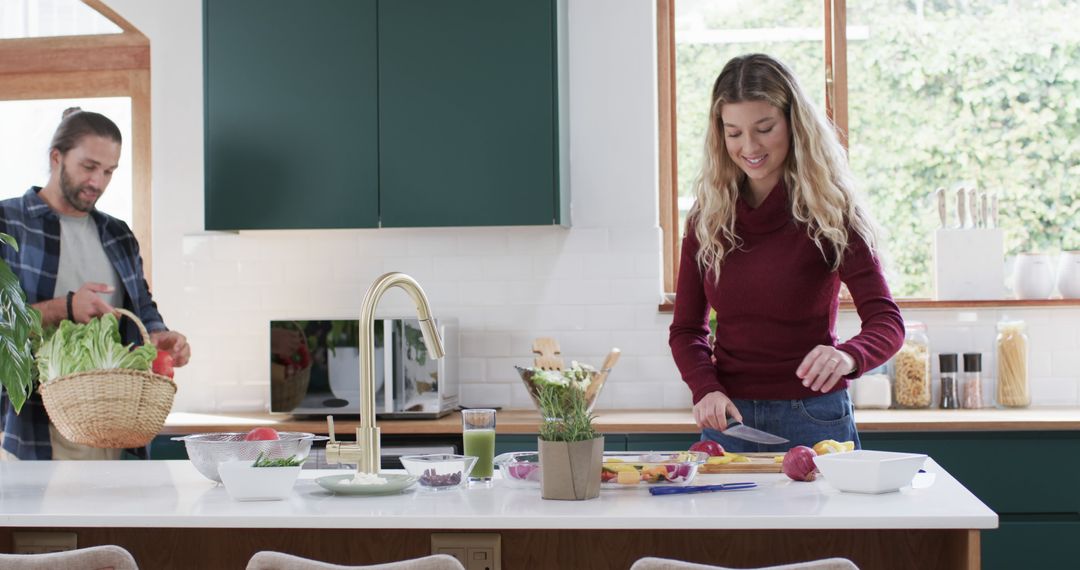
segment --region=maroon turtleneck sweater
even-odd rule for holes
[[[692,231],[684,238],[669,343],[676,363],[696,402],[710,392],[720,391],[735,399],[799,399],[822,395],[803,386],[795,371],[805,356],[817,344],[833,346],[853,356],[857,370],[832,390],[846,389],[852,377],[884,363],[899,350],[905,334],[901,313],[892,299],[879,262],[856,232],[849,230],[849,245],[839,270],[834,272],[808,235],[806,227],[794,221],[785,186],[781,182],[756,209],[740,198],[736,206],[736,231],[743,241],[743,247],[730,252],[724,259],[718,284],[710,271],[703,275],[694,257],[700,246]],[[841,280],[848,287],[862,322],[861,333],[839,345],[834,332]],[[708,345],[708,318],[710,305],[717,313],[716,346]]]

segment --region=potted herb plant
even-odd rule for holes
[[[41,336],[41,317],[39,312],[28,304],[18,278],[4,261],[0,258],[0,383],[7,392],[11,403],[17,414],[33,390],[35,369],[33,355],[33,344]],[[18,247],[15,238],[0,232],[0,247],[11,247],[17,251]]]
[[[583,500],[599,497],[604,445],[604,439],[595,429],[584,391],[570,386],[543,385],[538,387],[540,411],[543,418],[538,439],[539,457],[542,472],[541,483],[542,498],[560,500]]]

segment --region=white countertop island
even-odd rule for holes
[[[314,482],[315,477],[344,471],[303,470],[289,500],[240,503],[231,499],[224,488],[202,477],[188,461],[42,462],[0,462],[0,516],[7,530],[73,529],[80,534],[80,546],[103,542],[123,545],[138,554],[141,540],[151,549],[192,540],[209,540],[208,548],[228,551],[239,560],[259,549],[277,549],[337,562],[368,563],[424,555],[432,531],[492,531],[502,533],[504,568],[546,567],[546,559],[564,564],[564,554],[551,558],[552,549],[578,552],[576,541],[593,554],[577,554],[568,567],[592,567],[600,559],[625,569],[638,552],[720,563],[791,561],[793,553],[807,554],[807,544],[821,543],[821,555],[846,555],[855,559],[890,542],[908,553],[879,554],[862,562],[876,566],[880,556],[904,562],[917,561],[921,567],[978,567],[978,530],[997,528],[998,516],[931,459],[924,474],[899,492],[872,496],[837,492],[822,480],[811,483],[794,482],[779,474],[699,475],[694,484],[740,481],[758,482],[758,489],[655,497],[643,489],[602,491],[599,499],[571,502],[542,500],[538,488],[513,487],[497,479],[492,487],[433,492],[412,488],[403,494],[377,497],[332,495]],[[201,563],[192,552],[178,552],[176,566]],[[743,555],[732,547],[733,541],[750,548]],[[379,529],[378,538],[356,529]],[[239,535],[248,550],[234,548]],[[223,560],[227,552],[216,552],[214,560]],[[213,537],[231,532],[232,539]],[[241,533],[221,529],[248,529]]]

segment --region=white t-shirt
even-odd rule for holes
[[[123,307],[124,291],[120,277],[109,260],[100,239],[96,224],[91,216],[73,216],[59,215],[61,228],[60,235],[60,254],[54,298],[65,296],[68,291],[76,291],[87,282],[103,283],[113,287],[113,292],[98,294],[113,307]]]

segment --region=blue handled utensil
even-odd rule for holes
[[[753,482],[737,482],[735,483],[693,486],[677,486],[655,487],[649,488],[649,492],[653,495],[664,495],[693,493],[734,490],[741,490],[754,488],[758,485]]]

